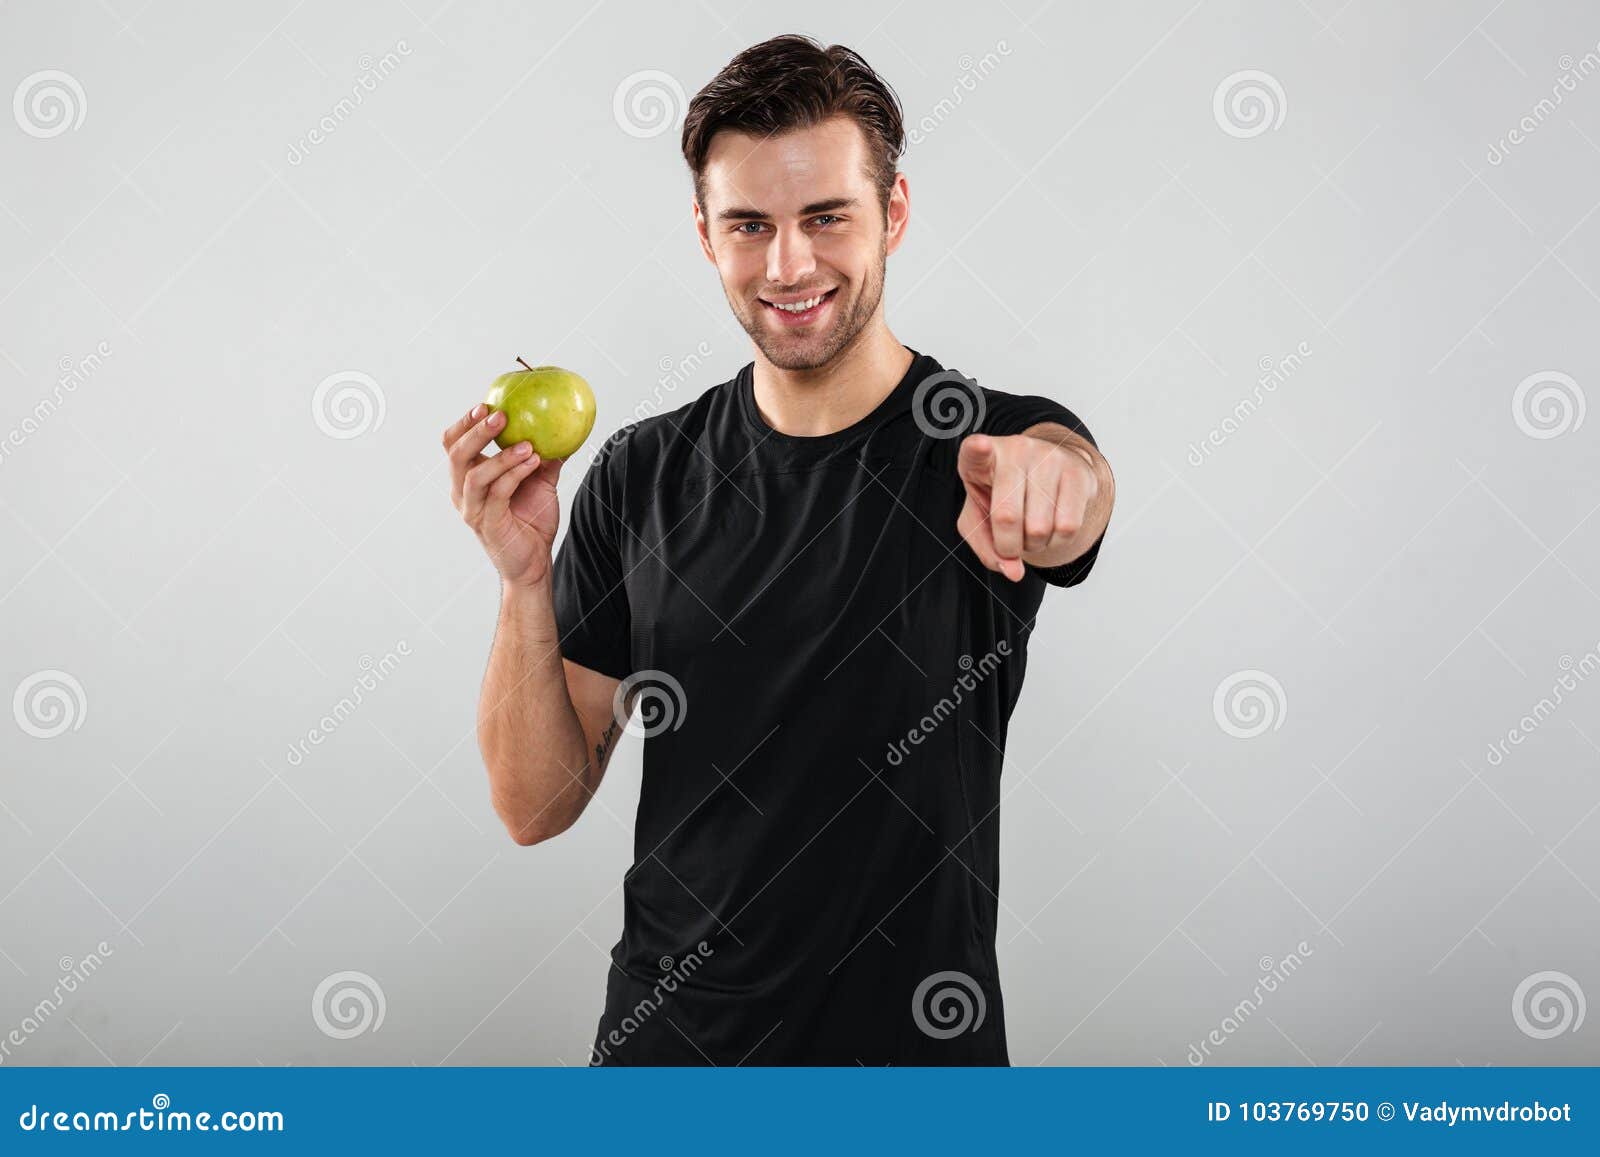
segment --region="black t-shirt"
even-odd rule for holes
[[[624,879],[624,932],[615,947],[593,1061],[602,1064],[1008,1064],[995,949],[1001,764],[1008,721],[1022,686],[1028,640],[1046,585],[1071,586],[1086,577],[1100,548],[1052,571],[1028,568],[1020,584],[985,569],[955,529],[965,492],[954,467],[961,433],[1015,434],[1048,419],[1091,437],[1078,417],[1049,398],[995,392],[912,350],[914,362],[890,395],[869,416],[836,433],[804,438],[773,431],[754,404],[752,366],[679,409],[643,420],[605,441],[582,481],[554,567],[555,610],[565,659],[626,681],[640,695],[631,731],[646,735],[633,865]]]

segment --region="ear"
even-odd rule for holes
[[[909,187],[908,180],[903,172],[897,172],[886,210],[886,225],[885,248],[886,255],[894,253],[904,239],[909,223]]]
[[[708,224],[703,211],[697,200],[692,198],[691,203],[697,236],[702,251],[707,260],[715,266],[716,259],[710,243],[708,231]]]

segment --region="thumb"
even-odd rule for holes
[[[992,487],[996,462],[994,442],[988,435],[974,434],[963,439],[958,451],[957,472],[964,482],[987,487]]]

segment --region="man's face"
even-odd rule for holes
[[[840,117],[816,126],[765,137],[725,130],[714,137],[704,171],[705,204],[694,209],[705,255],[716,264],[728,302],[743,327],[771,364],[784,369],[810,369],[828,364],[858,336],[880,310],[887,255],[899,247],[909,209],[904,175],[897,176],[887,221],[867,171],[865,137],[853,120]],[[799,312],[794,308],[820,296],[823,300]]]

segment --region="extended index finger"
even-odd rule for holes
[[[1025,463],[1016,452],[1002,452],[996,454],[989,511],[993,542],[997,552],[1002,559],[1020,559],[1024,551],[1024,515],[1028,481]]]

